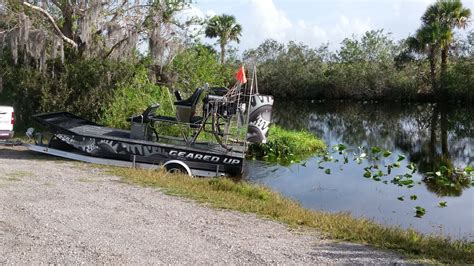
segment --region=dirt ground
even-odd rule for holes
[[[363,245],[323,240],[314,232],[296,232],[281,224],[238,212],[212,209],[189,200],[166,195],[156,189],[139,187],[123,183],[119,177],[113,176],[91,165],[62,160],[30,152],[23,147],[0,147],[0,264],[62,264],[81,263],[92,264],[101,263],[140,264],[151,263],[208,264],[225,263],[240,264],[245,263],[258,264],[277,263],[281,264],[346,263],[404,263],[398,255],[373,249]]]

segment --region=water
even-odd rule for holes
[[[247,166],[248,179],[253,182],[264,184],[285,195],[299,201],[304,206],[308,208],[333,212],[351,212],[354,216],[371,218],[384,224],[400,226],[406,228],[410,227],[425,233],[439,233],[458,239],[474,240],[474,190],[470,184],[463,187],[451,188],[446,189],[424,181],[423,177],[443,161],[460,168],[474,163],[474,108],[455,104],[448,106],[428,104],[400,104],[349,102],[312,102],[281,103],[277,101],[274,108],[274,122],[288,129],[306,129],[323,139],[330,146],[342,143],[352,150],[357,150],[359,146],[371,147],[376,146],[392,151],[392,155],[385,159],[385,163],[396,161],[399,153],[408,157],[402,163],[402,167],[383,179],[390,181],[395,175],[411,172],[405,167],[409,160],[417,165],[417,170],[413,177],[416,186],[410,188],[397,186],[389,182],[386,184],[363,177],[364,168],[374,162],[365,161],[360,165],[351,160],[345,166],[341,163],[326,163],[322,165],[331,169],[331,174],[326,174],[318,166],[319,157],[313,157],[307,160],[305,167],[302,162],[287,167],[255,161],[249,162]],[[417,205],[426,209],[426,214],[421,218],[416,218],[414,209]],[[447,202],[447,207],[439,208],[439,202]],[[411,200],[410,195],[417,195],[417,200]],[[403,201],[396,199],[403,196]]]

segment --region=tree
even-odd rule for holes
[[[342,41],[341,46],[334,58],[335,62],[331,67],[332,74],[330,78],[336,89],[333,91],[344,91],[353,97],[357,98],[380,97],[393,88],[394,62],[393,58],[398,48],[390,37],[390,33],[386,33],[382,30],[372,30],[367,32],[359,38],[347,38]]]
[[[267,39],[255,49],[250,49],[245,51],[243,57],[244,55],[244,61],[248,62],[249,61],[256,61],[256,63],[263,63],[270,60],[274,60],[285,50],[285,45],[276,41],[272,39]]]
[[[205,30],[206,37],[213,38],[217,38],[220,46],[221,52],[221,64],[224,64],[225,54],[227,44],[231,41],[235,41],[239,44],[239,37],[241,36],[242,28],[240,24],[237,24],[236,20],[234,16],[224,14],[219,16],[215,16],[211,18]]]
[[[437,23],[432,23],[424,26],[417,30],[415,36],[407,38],[406,42],[409,50],[419,53],[426,53],[430,64],[430,76],[432,91],[434,93],[438,93],[437,78],[437,56],[439,52],[440,46],[438,41],[440,37],[446,31]]]
[[[66,50],[66,57],[75,57],[80,59],[91,58],[107,58],[127,59],[136,53],[137,45],[143,40],[149,40],[149,48],[152,61],[163,65],[163,62],[169,63],[170,59],[178,52],[180,44],[176,44],[182,41],[187,33],[184,28],[191,25],[193,19],[182,22],[175,19],[175,15],[189,6],[190,0],[142,0],[138,1],[118,0],[103,1],[99,0],[78,0],[70,1],[48,0],[44,1],[28,0],[21,1],[15,0],[0,0],[0,45],[9,45],[15,59],[19,51],[43,62],[55,55],[63,53],[63,43],[71,48]]]
[[[442,88],[443,90],[446,84],[443,84],[445,79],[448,60],[449,50],[454,39],[454,35],[453,30],[456,28],[465,28],[471,15],[471,11],[467,8],[463,7],[461,0],[438,0],[435,4],[429,6],[422,17],[423,27],[433,29],[432,36],[436,39],[434,40],[441,50],[441,76]]]
[[[19,119],[25,126],[33,113],[63,110],[72,112],[96,121],[110,104],[118,87],[129,84],[140,66],[145,66],[149,74],[160,74],[160,81],[163,82],[163,65],[169,64],[186,43],[191,24],[184,18],[178,18],[178,12],[188,7],[191,0],[40,0],[0,0],[0,100],[13,105]],[[138,53],[139,45],[148,42],[151,52],[145,58]],[[153,87],[159,89],[163,87]]]
[[[191,2],[190,0],[147,0],[149,4],[143,24],[148,40],[148,46],[149,54],[152,64],[151,68],[154,75],[151,75],[152,80],[162,84],[166,84],[170,82],[168,77],[169,73],[164,73],[164,68],[171,63],[176,56],[183,50],[185,40],[188,36],[187,28],[198,21],[195,17],[190,18],[183,21],[175,16],[179,13],[188,8]]]
[[[471,15],[470,9],[464,8],[460,0],[452,0],[450,1],[444,1],[440,2],[444,15],[442,21],[449,29],[450,33],[455,28],[465,28]],[[445,78],[449,51],[453,38],[451,33],[446,35],[443,44],[441,56],[441,72],[443,79]]]
[[[47,60],[59,54],[69,57],[87,58],[104,56],[121,57],[133,53],[140,33],[140,22],[138,18],[142,16],[142,11],[136,9],[127,1],[112,1],[106,2],[95,0],[60,1],[55,0],[47,1],[27,1],[7,0],[2,4],[6,12],[0,18],[10,21],[3,29],[3,42],[9,46],[16,60],[18,53],[25,54],[39,61],[40,69]],[[65,52],[63,46],[67,47]]]

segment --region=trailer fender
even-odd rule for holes
[[[188,165],[183,162],[179,160],[170,160],[163,164],[163,167],[168,170],[175,169],[180,170],[184,170],[187,175],[192,176],[192,174],[191,170]]]

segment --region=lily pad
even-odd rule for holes
[[[375,153],[380,153],[381,152],[381,148],[380,148],[376,146],[375,146],[371,148],[372,153],[377,154]]]
[[[441,208],[447,207],[447,202],[439,202],[439,205],[437,205]]]
[[[423,207],[417,206],[415,208],[415,217],[420,218],[421,218],[426,214],[426,210]]]

